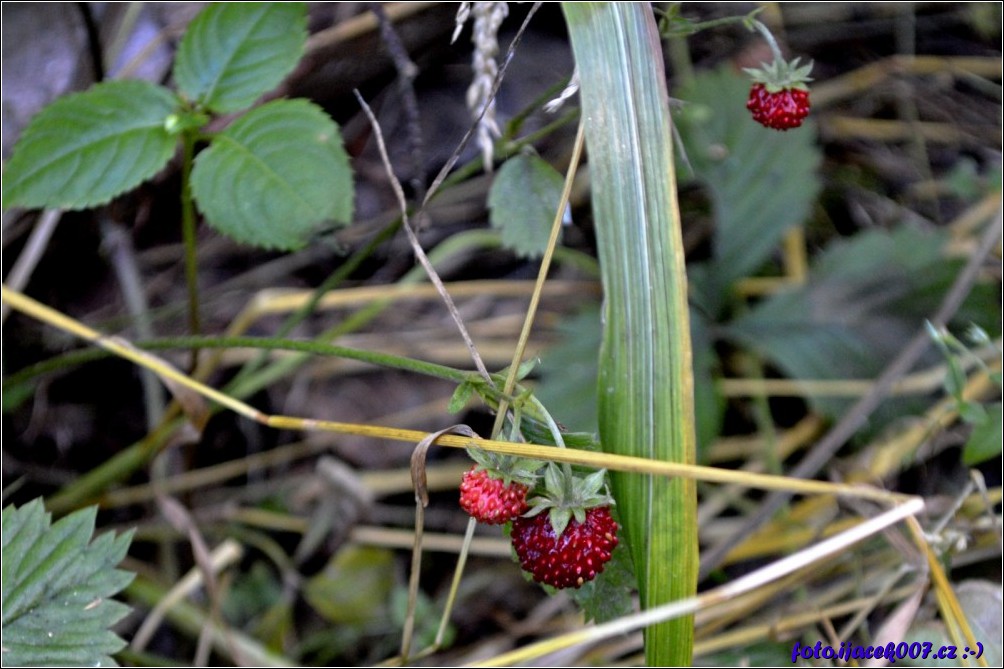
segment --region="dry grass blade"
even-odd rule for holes
[[[656,623],[696,612],[750,592],[788,574],[832,556],[861,541],[897,523],[910,518],[923,510],[925,504],[918,498],[912,498],[879,515],[824,541],[698,596],[647,610],[634,615],[527,646],[515,651],[497,656],[476,666],[504,666],[527,661],[558,650],[581,644],[595,642],[640,629]]]
[[[495,385],[451,297],[438,274],[429,261],[410,223],[407,204],[402,188],[394,173],[380,127],[372,111],[360,94],[356,91],[358,101],[371,124],[389,181],[399,204],[402,224],[416,257],[424,269],[443,300],[463,339],[479,372],[491,387]]]
[[[140,628],[134,635],[131,645],[132,649],[138,651],[145,649],[155,631],[169,610],[177,603],[189,595],[205,582],[206,571],[201,566],[192,570],[175,585],[167,596],[160,600],[154,608],[147,616]],[[243,554],[243,548],[236,542],[228,540],[215,549],[208,557],[209,573],[218,573],[241,558]]]

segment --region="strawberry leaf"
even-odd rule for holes
[[[724,336],[761,354],[792,379],[873,378],[916,332],[925,317],[934,312],[960,269],[961,261],[944,258],[947,236],[938,232],[921,231],[906,225],[887,231],[871,231],[833,242],[815,259],[805,284],[775,293],[720,330]],[[975,286],[956,316],[959,322],[971,321],[999,330],[1000,303],[991,286]],[[846,398],[820,397],[811,397],[814,409],[829,415],[840,415],[850,403]],[[887,417],[878,412],[874,425],[894,416],[902,416],[906,409],[893,400],[886,403],[891,412]]]
[[[306,11],[304,3],[217,3],[206,8],[191,22],[179,47],[174,72],[179,90],[191,100],[216,113],[231,113],[248,107],[262,95],[275,87],[295,66],[302,54],[306,39]]]
[[[545,161],[533,155],[517,155],[505,162],[500,169],[492,185],[489,197],[491,226],[501,231],[503,245],[515,252],[518,256],[530,258],[540,257],[545,251],[563,187],[563,177]]]
[[[12,206],[81,209],[103,204],[154,176],[169,160],[175,149],[175,138],[164,125],[178,106],[178,100],[167,90],[145,81],[114,81],[96,85],[88,91],[59,99],[37,114],[25,130],[4,170],[2,204],[5,209]]]
[[[78,511],[52,525],[39,499],[19,508],[9,506],[2,513],[2,586],[3,666],[117,666],[110,656],[125,646],[124,642],[108,628],[128,613],[128,606],[110,599],[130,582],[134,575],[114,568],[125,556],[133,532],[122,533],[116,537],[107,532],[92,542],[97,508],[91,507]]]
[[[263,247],[290,250],[300,248],[327,223],[344,225],[350,222],[353,211],[353,187],[351,171],[337,124],[320,108],[304,100],[278,100],[266,104],[248,113],[212,140],[211,146],[196,158],[192,179],[193,196],[212,227],[238,241]]]

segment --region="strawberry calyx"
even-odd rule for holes
[[[476,468],[485,470],[491,478],[499,479],[507,486],[515,482],[526,486],[532,489],[539,478],[540,461],[501,454],[479,449],[469,448],[466,453],[476,462]]]
[[[526,519],[547,512],[555,536],[560,537],[573,517],[580,524],[585,523],[587,511],[592,508],[613,505],[613,500],[605,489],[606,470],[600,470],[583,477],[573,475],[569,469],[563,469],[550,462],[544,472],[544,490],[529,500],[530,509],[523,515]]]
[[[800,65],[800,56],[789,62],[781,58],[776,58],[769,64],[761,63],[762,68],[743,68],[746,73],[750,75],[753,80],[754,84],[762,84],[768,93],[776,93],[786,90],[795,90],[808,91],[807,82],[814,80],[809,76],[814,65],[811,61],[805,65]]]
[[[551,463],[544,472],[544,490],[532,500],[533,508],[513,521],[510,534],[514,551],[522,569],[537,582],[556,588],[579,588],[603,571],[618,544],[618,525],[611,514],[610,505],[614,502],[605,491],[605,471],[601,470],[586,476],[576,476],[568,465],[561,468]]]

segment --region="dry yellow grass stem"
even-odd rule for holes
[[[601,469],[669,476],[719,483],[733,483],[766,490],[782,490],[805,494],[839,495],[895,503],[911,499],[907,496],[865,486],[848,485],[743,472],[567,448],[561,449],[543,445],[517,443],[444,435],[437,441],[438,445],[456,448],[475,447],[494,452],[556,462],[565,462]],[[407,442],[417,444],[428,436],[426,432],[389,427],[266,414],[184,374],[158,357],[138,349],[120,337],[108,337],[22,294],[2,286],[2,299],[23,312],[64,331],[78,336],[157,374],[177,396],[179,387],[194,392],[258,423],[278,429],[315,430]]]
[[[911,498],[901,504],[871,519],[859,523],[850,529],[726,584],[695,597],[657,607],[607,623],[585,628],[493,657],[478,666],[506,666],[525,661],[566,648],[598,641],[641,629],[655,623],[693,613],[731,600],[836,554],[850,546],[916,514],[923,510],[923,501],[918,498]]]

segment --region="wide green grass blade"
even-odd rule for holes
[[[694,463],[693,381],[685,269],[677,203],[668,100],[661,48],[651,8],[643,3],[565,3],[564,9],[580,74],[597,241],[605,295],[604,330],[599,379],[599,429],[604,452]],[[643,608],[694,595],[697,575],[696,494],[694,482],[622,473],[612,475],[613,491],[635,564]],[[650,665],[689,665],[692,659],[693,621],[688,617],[653,626],[646,633],[646,658]]]

